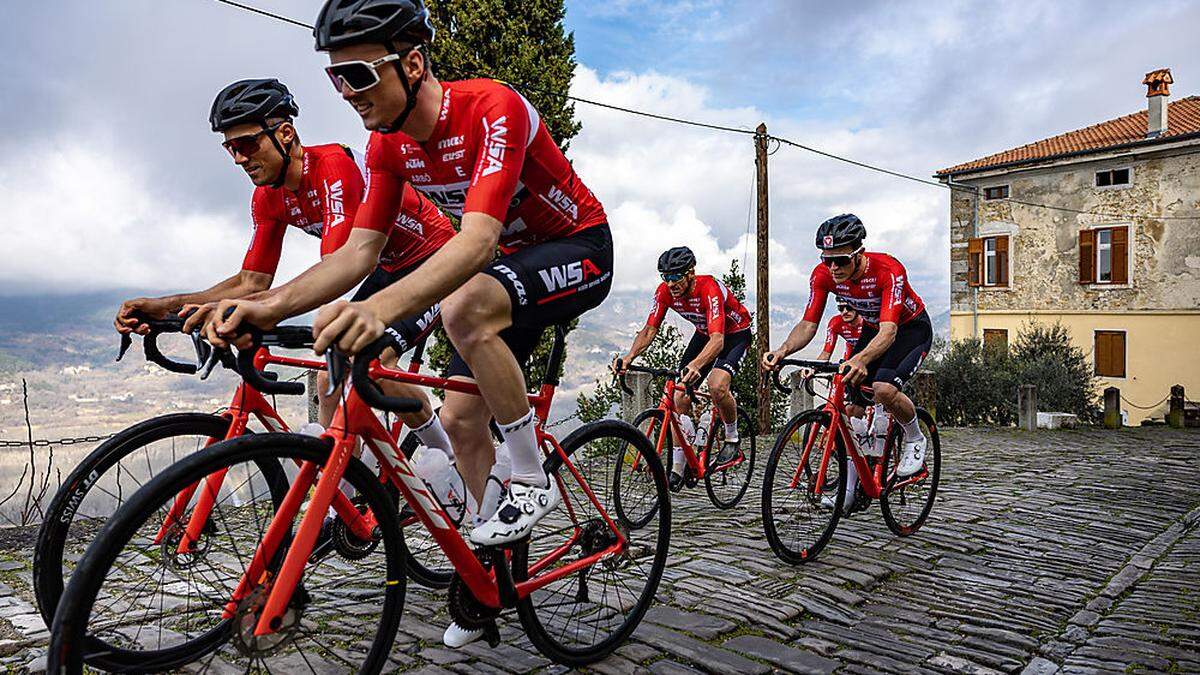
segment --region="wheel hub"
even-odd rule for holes
[[[254,633],[270,590],[270,585],[264,585],[257,588],[239,603],[233,619],[233,642],[236,649],[242,654],[251,658],[259,658],[273,654],[291,642],[296,632],[303,614],[303,602],[297,602],[307,596],[303,587],[297,587],[292,600],[282,617],[278,628],[270,635],[256,636]]]
[[[199,537],[193,542],[189,551],[181,553],[179,547],[186,529],[186,525],[182,523],[175,523],[169,527],[160,545],[160,550],[162,558],[169,567],[175,570],[186,570],[203,561],[211,546],[212,541],[211,537],[215,532],[215,527],[210,519],[201,532]]]

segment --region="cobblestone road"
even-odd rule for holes
[[[943,430],[943,482],[931,520],[917,536],[901,540],[890,535],[876,506],[845,521],[819,561],[803,567],[787,567],[772,555],[762,535],[757,484],[734,512],[714,512],[700,486],[677,500],[672,553],[659,601],[631,641],[593,669],[608,673],[770,672],[988,672],[1067,673],[1157,671],[1200,673],[1200,433],[1136,428],[1118,433],[1097,431],[1037,432]],[[494,650],[477,644],[456,652],[439,646],[446,615],[441,597],[410,584],[406,611],[392,659],[398,668],[432,672],[524,672],[555,669],[521,636],[514,616],[500,626],[508,645]],[[14,671],[38,670],[44,662],[45,628],[30,605],[29,544],[9,532],[0,567],[0,665]],[[756,483],[767,451],[760,444]]]

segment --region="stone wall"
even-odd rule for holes
[[[1200,307],[1200,221],[1114,218],[1043,209],[1004,201],[981,201],[978,236],[1010,233],[1011,279],[1010,289],[981,288],[978,292],[979,310],[1189,310]],[[1115,158],[1050,166],[982,179],[966,179],[958,182],[980,187],[1009,184],[1012,199],[1096,212],[1156,215],[1194,215],[1200,211],[1200,148],[1192,146],[1186,154]],[[1081,229],[1109,224],[1130,226],[1130,284],[1123,286],[1083,285],[1078,282],[1079,253],[1078,234]],[[971,290],[967,285],[967,247],[975,205],[971,192],[954,191],[951,200],[951,303],[953,311],[971,311]],[[1094,187],[1094,173],[1102,169],[1132,167],[1132,185],[1119,189]]]

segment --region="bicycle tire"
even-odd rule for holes
[[[705,474],[705,482],[706,490],[711,501],[719,509],[729,509],[735,507],[745,495],[752,479],[756,453],[756,432],[754,420],[744,408],[738,405],[737,410],[739,430],[739,440],[744,459],[742,463],[721,471],[712,470],[719,449],[715,443],[712,444],[716,451],[710,451],[710,464]],[[739,484],[734,482],[735,489],[731,495],[718,495],[719,489],[730,476],[729,471],[738,469],[738,475],[742,475],[740,487],[735,487]],[[723,440],[724,436],[723,427],[718,427],[714,439],[718,432]],[[743,475],[741,468],[745,466]],[[747,448],[747,435],[749,447]]]
[[[632,514],[626,510],[621,488],[633,475],[633,458],[628,456],[629,451],[641,456],[636,446],[628,445],[623,449],[622,459],[616,463],[613,481],[613,494],[615,510],[619,518],[632,529],[640,529],[656,516],[656,510],[652,508],[642,515]],[[645,435],[652,446],[657,442],[659,425],[664,418],[663,410],[652,408],[643,411],[635,418],[633,426]],[[665,465],[671,460],[670,444],[671,432],[668,428],[667,434],[668,444],[665,461],[660,457],[664,464],[664,472],[669,470]],[[645,464],[640,464],[644,476],[649,474]],[[642,426],[647,420],[652,422],[643,432]]]
[[[264,469],[264,474],[284,473],[282,468],[298,461],[323,465],[329,459],[329,440],[305,435],[276,433],[241,437],[217,443],[173,465],[146,484],[112,518],[80,562],[78,570],[67,585],[52,628],[47,671],[81,673],[83,663],[103,668],[96,654],[89,653],[85,631],[102,583],[124,546],[136,534],[137,530],[182,488],[221,469],[249,463]],[[386,664],[402,612],[406,580],[398,516],[393,503],[375,474],[355,457],[346,464],[344,476],[376,516],[380,538],[388,552],[380,558],[386,566],[385,584],[375,578],[372,587],[381,587],[383,596],[376,631],[359,672],[379,673]],[[206,651],[182,651],[192,643],[178,646],[169,660],[158,654],[147,654],[138,670],[153,671],[176,668],[205,656],[216,657],[216,653],[233,635],[234,619],[223,620],[221,640]],[[274,498],[276,485],[272,485],[272,501],[276,508],[282,496]],[[306,586],[305,596],[312,596],[312,587]],[[283,649],[296,645],[299,640],[286,643]],[[311,598],[301,608],[301,612],[311,606]],[[238,654],[231,644],[225,651]],[[289,485],[283,477],[283,489]],[[280,481],[278,474],[270,481]]]
[[[140,422],[121,431],[95,448],[70,472],[49,503],[35,543],[33,562],[33,587],[36,604],[47,626],[51,625],[55,609],[62,595],[67,574],[64,563],[67,542],[72,539],[72,530],[78,510],[99,482],[117,463],[149,445],[173,437],[191,436],[222,439],[228,431],[230,420],[224,416],[202,413],[191,412],[164,415]],[[76,532],[76,536],[82,538],[84,534]]]
[[[620,645],[636,628],[654,599],[665,567],[670,542],[671,506],[665,473],[662,464],[649,440],[635,426],[616,420],[603,420],[579,427],[561,442],[561,449],[579,471],[588,462],[603,457],[603,443],[595,457],[590,453],[591,444],[607,438],[618,448],[630,445],[637,447],[653,478],[653,494],[648,497],[657,502],[658,525],[654,532],[648,529],[626,532],[630,544],[624,552],[598,561],[586,569],[558,580],[581,584],[577,592],[565,594],[579,602],[590,602],[595,585],[582,586],[588,576],[612,570],[623,561],[632,560],[648,545],[654,546],[647,566],[634,574],[633,579],[644,580],[645,585],[619,624],[600,637],[599,616],[589,615],[592,642],[578,645],[567,644],[566,629],[559,635],[547,623],[561,619],[561,606],[556,602],[553,609],[543,607],[534,596],[560,598],[563,591],[540,589],[517,602],[517,613],[531,641],[541,653],[557,663],[570,666],[582,666],[604,658]],[[511,564],[514,579],[519,582],[529,578],[530,542],[526,540],[514,547]],[[548,475],[555,477],[563,466],[562,456],[555,452],[542,464]],[[604,594],[619,591],[605,582],[600,592]],[[577,487],[572,475],[560,476],[567,485]],[[599,604],[616,613],[609,597]],[[590,483],[592,489],[596,490],[604,483]],[[572,499],[582,490],[576,490],[567,496]],[[601,481],[605,481],[610,472],[603,471]],[[565,515],[566,509],[559,506],[559,515]],[[549,541],[551,548],[559,542]],[[550,519],[551,513],[538,526]],[[589,452],[580,452],[587,445]],[[597,492],[597,499],[603,501],[602,496]]]
[[[916,410],[919,421],[926,427],[925,433],[928,440],[926,455],[926,467],[929,471],[929,476],[921,483],[928,486],[928,491],[915,518],[906,523],[898,512],[906,505],[909,486],[904,486],[899,492],[893,489],[897,479],[893,478],[887,480],[880,501],[881,510],[887,525],[892,532],[898,536],[909,536],[915,533],[923,526],[931,512],[936,498],[940,477],[940,440],[935,423],[930,412],[918,407]],[[902,447],[901,442],[902,427],[894,422],[886,444],[884,475],[887,476],[888,465],[895,465],[894,452],[897,456]]]
[[[812,512],[828,514],[828,519],[818,532],[809,545],[803,546],[789,545],[780,530],[775,511],[782,508],[783,496],[775,494],[775,478],[781,472],[780,463],[795,435],[800,433],[800,454],[807,445],[814,423],[828,430],[830,422],[829,415],[825,410],[812,410],[800,413],[789,420],[777,437],[765,467],[761,503],[761,514],[766,538],[774,554],[784,562],[794,565],[810,562],[815,559],[830,541],[840,520],[846,489],[844,479],[847,459],[844,448],[837,441],[833,467],[837,466],[837,474],[832,483],[827,475],[826,484],[837,484],[833,508],[821,507],[819,500],[814,504],[815,495],[807,494],[802,498]],[[819,458],[819,442],[814,442],[808,461],[802,472],[807,481],[813,480],[812,470]],[[784,470],[784,478],[790,483],[790,476],[796,469],[787,466]],[[790,513],[779,520],[785,525],[790,518]]]

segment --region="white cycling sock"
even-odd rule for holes
[[[686,465],[686,459],[682,446],[676,446],[673,450],[671,472],[679,475],[683,475]]]
[[[731,422],[724,422],[724,433],[726,441],[736,442],[740,441],[739,437],[736,419]]]
[[[526,415],[515,421],[505,424],[498,424],[502,436],[510,452],[512,464],[511,480],[518,483],[543,487],[548,486],[547,477],[542,468],[542,455],[537,446],[534,419],[534,413],[531,408]]]
[[[689,415],[679,414],[677,417],[681,429],[685,436],[688,443],[691,444],[695,442],[696,429],[693,421]]]
[[[427,421],[412,430],[426,447],[439,449],[443,451],[451,462],[455,462],[455,456],[451,442],[437,414],[433,413]]]
[[[925,439],[919,425],[918,417],[914,415],[913,419],[907,422],[902,422],[901,424],[904,432],[905,442],[915,442]]]

